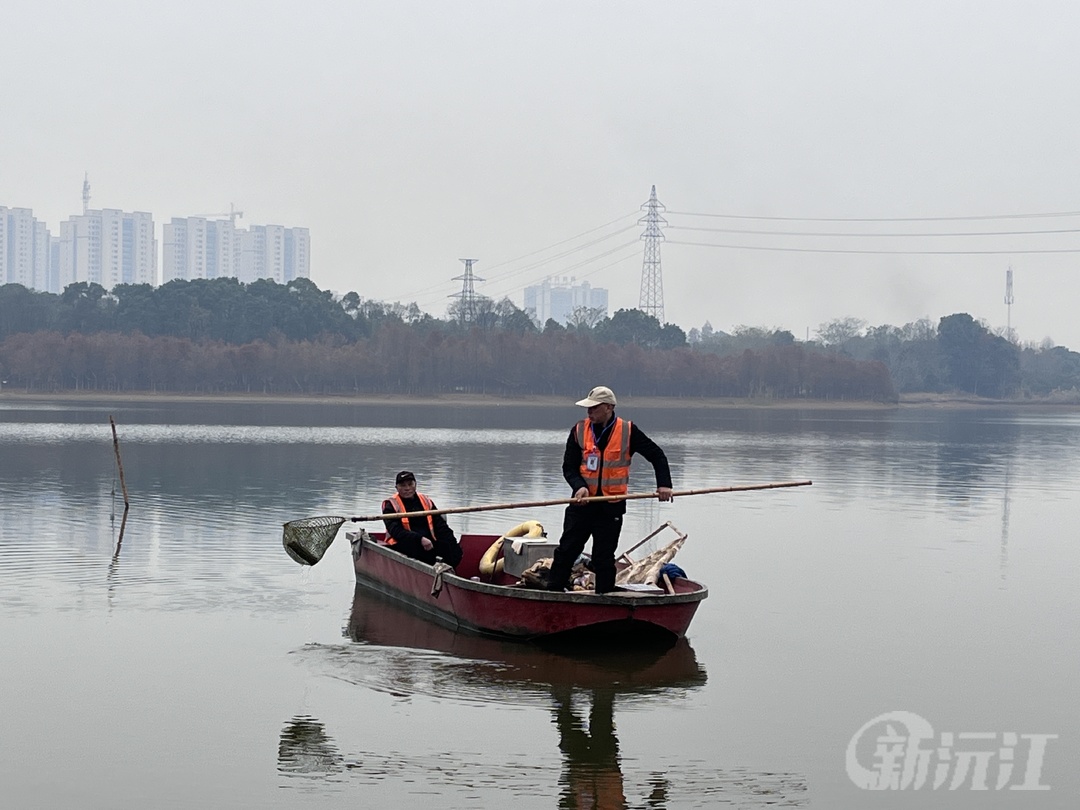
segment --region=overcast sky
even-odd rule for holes
[[[850,316],[893,326],[962,311],[1004,328],[1006,269],[1015,269],[1012,325],[1023,342],[1044,340],[1080,349],[1080,232],[1080,215],[1036,218],[1015,215],[1080,212],[1080,2],[835,1],[831,2],[355,2],[0,2],[0,205],[29,208],[52,229],[80,210],[83,173],[90,172],[92,206],[152,212],[158,229],[172,217],[243,210],[241,224],[303,226],[311,229],[312,280],[322,288],[405,302],[442,316],[467,257],[477,258],[478,292],[523,303],[522,288],[553,274],[609,288],[611,310],[638,306],[642,264],[639,217],[652,185],[669,212],[662,261],[666,320],[684,327],[749,325],[790,329],[800,340],[829,320]],[[730,230],[847,234],[989,232],[990,236],[764,236]],[[866,222],[735,219],[729,216],[937,221]],[[705,247],[701,244],[799,248],[785,251]]]

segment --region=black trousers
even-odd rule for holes
[[[549,576],[549,585],[554,588],[566,587],[574,563],[581,554],[588,539],[592,536],[592,568],[595,575],[596,593],[614,591],[616,574],[615,555],[622,527],[622,513],[606,502],[580,505],[569,505],[565,511],[563,531]]]
[[[437,539],[433,541],[433,547],[430,551],[424,549],[420,540],[415,538],[409,538],[396,542],[392,549],[433,566],[439,558],[454,568],[461,562],[463,552],[459,544],[449,539]]]

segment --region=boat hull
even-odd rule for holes
[[[706,587],[682,578],[675,580],[675,593],[656,594],[626,591],[600,595],[590,592],[553,592],[481,582],[448,570],[439,575],[433,567],[400,554],[379,542],[380,536],[359,532],[349,533],[357,583],[408,604],[430,618],[452,628],[520,640],[561,637],[591,633],[674,640],[684,636],[701,601],[708,596]],[[470,574],[473,562],[497,538],[467,534],[460,539],[466,556],[458,567],[462,574]]]

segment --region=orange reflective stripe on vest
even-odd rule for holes
[[[577,425],[576,438],[582,450],[582,459],[579,472],[586,482],[591,496],[595,496],[600,492],[605,495],[619,495],[626,494],[628,489],[630,466],[630,443],[631,421],[616,418],[606,445],[600,456],[599,470],[588,470],[587,459],[590,454],[598,452],[589,419],[584,420]]]
[[[392,506],[395,512],[404,513],[408,512],[399,494],[396,493],[387,500]],[[425,511],[434,509],[434,505],[431,499],[425,495],[420,493],[416,493],[417,498],[419,499]],[[431,539],[435,540],[435,530],[433,516],[427,515],[427,520]],[[411,531],[410,518],[400,518],[405,529]],[[387,543],[393,545],[392,539],[387,539]]]

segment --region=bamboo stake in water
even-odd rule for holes
[[[129,505],[129,501],[120,452],[115,422],[111,414],[109,418],[112,431],[114,449],[118,466],[120,479],[125,505],[125,513]]]

